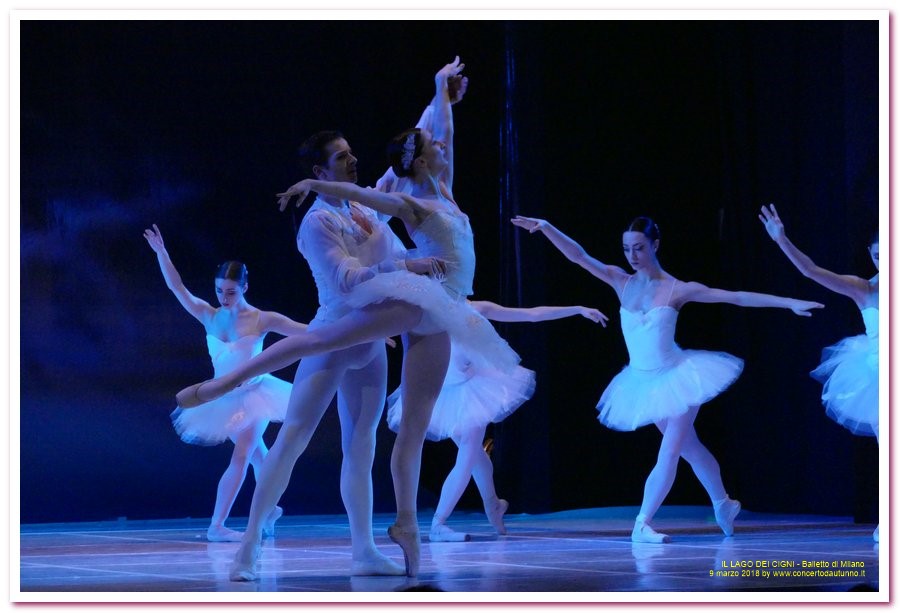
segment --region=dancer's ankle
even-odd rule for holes
[[[413,527],[417,526],[417,515],[416,511],[398,511],[396,516],[395,525],[402,527]]]

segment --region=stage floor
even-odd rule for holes
[[[449,523],[455,530],[473,532],[472,541],[459,543],[427,543],[427,526],[422,524],[423,554],[421,574],[415,583],[400,577],[349,577],[350,547],[346,516],[293,516],[280,519],[275,537],[265,540],[261,561],[261,580],[251,583],[231,583],[226,575],[237,543],[207,543],[205,537],[206,521],[200,519],[23,525],[20,536],[20,600],[34,600],[37,592],[155,592],[174,593],[233,592],[298,592],[296,600],[312,599],[314,593],[359,591],[364,592],[419,591],[474,592],[595,592],[597,601],[605,600],[603,592],[871,591],[879,588],[879,549],[872,539],[873,525],[855,525],[847,518],[761,514],[744,511],[737,520],[735,537],[725,538],[714,524],[710,507],[663,507],[653,526],[672,535],[672,544],[639,546],[629,540],[636,507],[572,510],[545,515],[507,515],[508,536],[496,537],[482,514],[456,512]],[[401,550],[386,538],[386,529],[394,517],[382,514],[375,517],[376,544],[402,564]],[[246,520],[232,520],[230,526],[239,530]],[[79,594],[72,599],[87,600],[88,594]]]

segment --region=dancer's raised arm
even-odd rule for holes
[[[184,308],[194,317],[205,325],[215,313],[215,308],[205,301],[195,296],[186,288],[167,251],[160,231],[155,223],[151,228],[145,230],[143,235],[152,249],[157,255],[159,265],[167,286],[173,293]]]
[[[599,310],[582,306],[543,306],[523,308],[507,307],[488,301],[472,301],[471,306],[489,320],[503,322],[537,322],[555,320],[580,315],[596,323],[601,323],[605,328],[609,318]]]
[[[528,230],[531,234],[540,230],[551,242],[569,260],[585,269],[599,279],[609,284],[619,293],[629,275],[620,267],[603,263],[588,254],[583,247],[545,220],[520,216],[516,216],[510,221],[516,226]]]
[[[715,303],[725,303],[745,307],[766,307],[790,309],[797,315],[808,317],[813,314],[808,311],[812,309],[825,308],[821,303],[761,293],[741,291],[732,291],[708,287],[700,283],[694,282],[678,283],[673,293],[672,301],[673,305],[682,305],[688,302]]]
[[[850,297],[861,307],[865,306],[866,299],[872,291],[871,286],[868,280],[852,275],[842,275],[823,268],[815,264],[811,258],[797,248],[787,237],[783,223],[780,219],[774,204],[770,204],[768,208],[763,205],[759,217],[769,235],[781,249],[791,262],[804,276],[837,293]]]
[[[447,163],[446,167],[437,178],[445,184],[448,190],[452,194],[454,171],[453,142],[453,134],[454,130],[452,108],[451,79],[458,79],[465,66],[460,60],[459,56],[456,56],[453,62],[446,65],[437,72],[435,76],[436,93],[432,103],[433,113],[433,139],[444,144]],[[467,79],[463,78],[463,93],[467,84]]]

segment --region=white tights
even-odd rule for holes
[[[699,441],[693,424],[700,407],[692,407],[686,414],[664,420],[656,424],[663,436],[656,464],[645,482],[644,496],[639,515],[649,522],[658,510],[673,485],[679,458],[684,458],[689,464],[714,503],[727,497],[721,476],[719,464],[707,448]]]
[[[229,464],[218,483],[216,501],[210,527],[222,527],[228,517],[245,478],[248,466],[252,465],[258,480],[262,465],[268,451],[262,437],[263,433],[268,425],[268,421],[262,420],[249,427],[231,439],[235,445]]]
[[[444,481],[439,501],[434,515],[433,524],[444,524],[451,514],[472,478],[474,479],[482,499],[486,512],[495,506],[498,500],[493,479],[493,465],[483,447],[485,427],[481,426],[466,430],[452,440],[458,447],[456,463]]]

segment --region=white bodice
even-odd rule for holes
[[[870,339],[877,340],[879,336],[879,311],[878,307],[867,307],[861,310],[862,317],[865,325],[866,334]]]
[[[645,313],[630,311],[624,308],[620,308],[621,325],[629,355],[631,367],[638,370],[654,371],[672,364],[680,350],[674,340],[678,311],[670,306],[664,305],[652,308]]]
[[[454,213],[448,210],[437,210],[429,215],[410,235],[417,247],[417,254],[421,257],[437,257],[447,261],[447,272],[442,284],[453,293],[463,296],[472,295],[475,266],[474,240],[468,216],[460,213]]]
[[[262,351],[263,345],[263,335],[247,335],[232,341],[224,341],[208,333],[207,338],[208,349],[213,364],[215,376],[219,377],[228,373]]]

